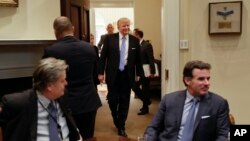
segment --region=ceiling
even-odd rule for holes
[[[90,7],[93,8],[109,7],[133,7],[133,4],[134,0],[90,0]]]

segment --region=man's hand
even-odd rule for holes
[[[136,76],[135,82],[136,80],[136,82],[140,81],[140,76]]]
[[[154,78],[154,74],[151,74],[147,77],[150,78]]]
[[[100,74],[99,73],[98,78],[101,84],[102,83],[104,82],[104,75]]]

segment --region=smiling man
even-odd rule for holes
[[[228,104],[226,100],[220,96],[214,93],[209,91],[210,81],[210,73],[211,65],[205,62],[196,60],[187,62],[184,68],[183,73],[183,81],[187,89],[175,92],[165,95],[160,104],[159,109],[151,124],[146,129],[145,133],[150,141],[227,141],[227,138],[229,130],[229,109]]]
[[[106,74],[106,80],[108,91],[107,99],[111,112],[113,119],[115,125],[118,130],[118,135],[125,137],[127,137],[125,130],[125,121],[126,121],[129,109],[131,86],[135,85],[135,73],[138,77],[143,75],[141,63],[140,58],[140,49],[139,40],[135,37],[129,34],[130,28],[130,20],[127,18],[120,18],[117,23],[118,31],[120,32],[108,35],[105,39],[99,62],[99,75],[98,77],[100,82],[104,82],[104,71]]]

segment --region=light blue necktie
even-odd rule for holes
[[[49,115],[49,135],[50,141],[60,141],[58,129],[57,114],[57,110],[53,102],[51,102],[48,107]]]
[[[122,40],[120,52],[120,57],[119,70],[122,71],[124,70],[125,64],[125,57],[126,43],[126,37],[122,37]]]
[[[199,103],[198,99],[194,98],[191,100],[192,104],[187,117],[184,127],[182,136],[181,141],[192,141],[193,137],[194,128],[195,118],[195,111],[198,101]]]

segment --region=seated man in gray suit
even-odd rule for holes
[[[149,141],[227,141],[227,138],[229,130],[229,107],[227,102],[225,99],[218,95],[209,91],[210,81],[210,71],[211,65],[207,63],[200,61],[189,61],[185,66],[183,72],[183,81],[187,89],[175,92],[165,95],[160,104],[159,109],[152,122],[147,128],[145,132]]]
[[[66,75],[66,70],[68,69],[68,65],[63,60],[59,60],[54,58],[48,58],[40,61],[33,74],[33,89],[28,90],[20,93],[10,94],[4,95],[0,103],[0,126],[3,130],[3,140],[6,141],[71,141],[75,141],[80,140],[80,135],[73,120],[73,118],[70,114],[69,108],[67,106],[67,100],[65,101],[66,96],[65,89],[66,84],[67,86]]]

